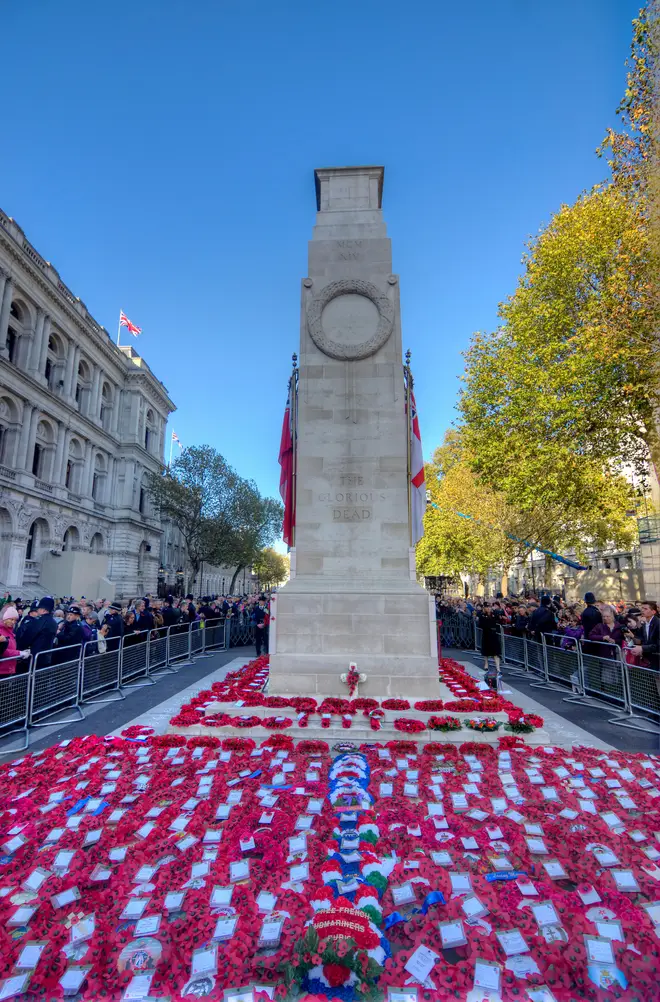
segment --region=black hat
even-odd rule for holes
[[[36,599],[34,600],[33,600],[29,607],[29,611],[35,611],[39,608],[39,604]]]
[[[551,604],[551,600],[550,596],[546,595],[544,595],[541,600],[541,605],[545,607],[552,605]]]
[[[194,599],[192,594],[188,594],[187,596],[186,594],[186,600],[189,601],[193,601]]]
[[[82,611],[79,605],[72,605],[68,607],[68,611],[70,614],[74,614],[80,616],[82,615]]]
[[[109,607],[111,609],[115,611],[121,612],[122,611],[122,607],[120,603],[111,603]]]
[[[39,601],[37,608],[47,610],[47,612],[51,613],[53,612],[55,603],[53,598],[49,596],[46,596]]]
[[[584,599],[585,603],[589,604],[593,604],[597,601],[596,600],[594,593],[590,592],[587,592],[584,597]]]

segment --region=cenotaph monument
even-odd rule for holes
[[[315,171],[317,214],[302,291],[295,494],[295,544],[291,552],[291,579],[277,594],[271,626],[270,694],[348,695],[340,677],[353,661],[367,679],[359,685],[360,696],[430,698],[440,696],[433,600],[415,580],[411,530],[407,462],[409,432],[405,403],[398,277],[392,273],[391,244],[382,215],[383,167],[322,168]]]

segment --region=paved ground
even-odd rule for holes
[[[545,709],[562,718],[565,727],[577,726],[594,738],[611,747],[628,752],[640,751],[660,753],[660,735],[627,728],[607,722],[618,714],[615,707],[591,706],[565,702],[564,697],[569,694],[567,690],[558,691],[531,687],[530,681],[539,681],[533,677],[529,680],[524,676],[515,674],[504,665],[503,674],[506,686],[515,693],[510,698],[524,709],[540,713],[546,721],[546,726],[552,731],[552,719]],[[483,658],[476,653],[447,649],[443,654],[473,668],[475,676],[483,677]],[[516,698],[517,692],[538,705],[535,711],[524,703],[522,698]],[[557,741],[559,745],[565,742]]]

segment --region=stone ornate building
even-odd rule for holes
[[[164,386],[133,348],[116,346],[106,330],[93,319],[83,302],[67,288],[52,265],[36,252],[17,223],[0,211],[0,589],[27,596],[41,590],[55,594],[122,597],[157,591],[162,528],[150,505],[145,486],[146,473],[162,468],[166,422],[174,406]]]

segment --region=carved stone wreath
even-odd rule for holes
[[[328,283],[307,307],[307,324],[310,335],[315,344],[325,354],[338,360],[359,360],[370,356],[380,349],[387,341],[392,331],[394,319],[394,309],[390,299],[371,283],[360,279],[346,279]],[[322,314],[325,307],[332,299],[347,294],[355,294],[363,296],[371,301],[378,309],[379,321],[375,334],[368,340],[358,344],[348,345],[333,340],[325,334],[322,324]]]

